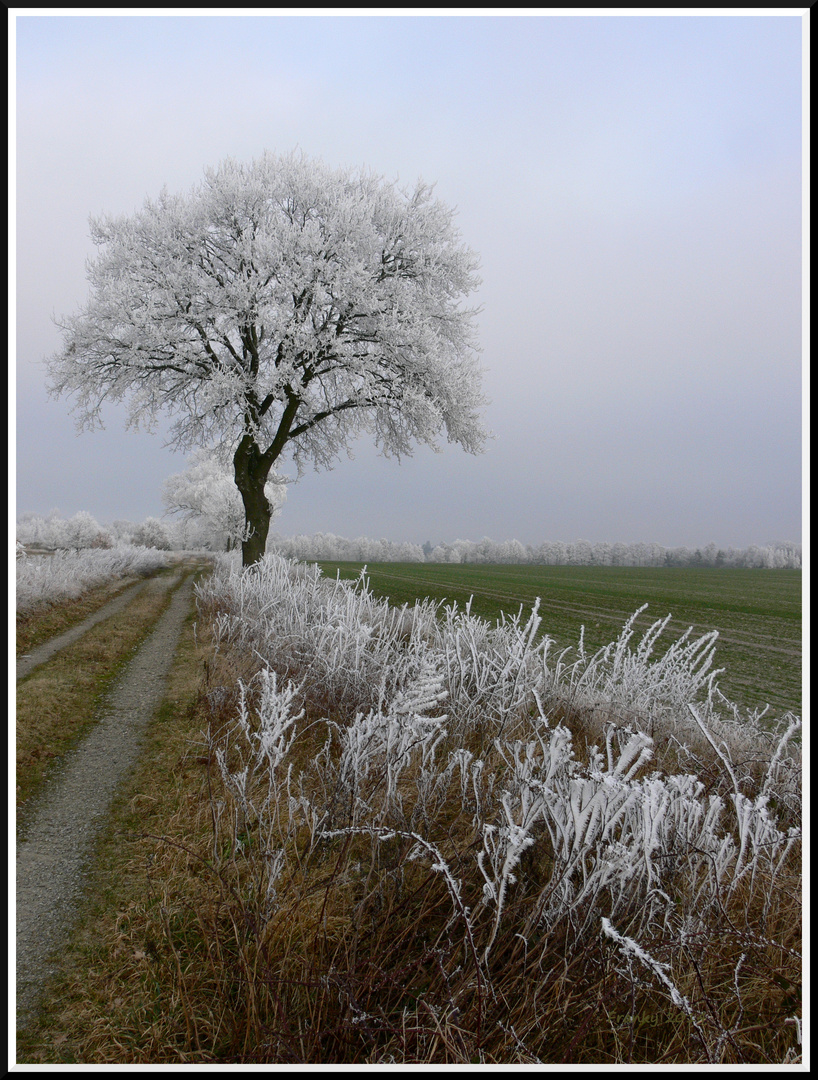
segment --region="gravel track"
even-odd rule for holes
[[[22,1030],[34,1017],[42,987],[55,968],[51,958],[68,944],[83,894],[96,836],[103,826],[118,784],[133,770],[141,750],[142,732],[160,703],[182,626],[191,609],[192,583],[189,570],[181,569],[171,578],[163,578],[169,588],[178,585],[171,602],[107,696],[100,721],[46,782],[17,849],[17,1027]]]
[[[74,643],[96,624],[119,612],[130,603],[147,586],[147,580],[130,586],[96,612],[78,624],[19,657],[16,664],[16,679],[20,680],[60,651]]]

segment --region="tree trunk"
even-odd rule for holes
[[[242,564],[244,568],[255,564],[264,556],[272,513],[264,489],[271,466],[264,461],[262,454],[252,437],[246,434],[241,441],[234,457],[234,470],[235,480],[243,501],[248,535],[247,539],[242,539]]]

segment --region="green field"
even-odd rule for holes
[[[746,706],[769,703],[773,712],[801,711],[801,571],[793,570],[642,568],[451,564],[384,563],[367,565],[371,591],[397,605],[424,597],[464,606],[473,596],[472,612],[493,621],[504,613],[516,614],[522,605],[526,613],[540,596],[541,630],[562,646],[576,645],[583,624],[587,649],[599,648],[616,638],[627,618],[646,602],[650,605],[635,625],[642,629],[671,613],[672,619],[664,635],[668,645],[691,625],[696,636],[718,629],[716,667],[727,669],[718,681],[723,693]],[[328,576],[357,577],[362,566],[358,563],[323,562],[319,564]]]

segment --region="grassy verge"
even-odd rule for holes
[[[170,603],[171,590],[158,590],[149,586],[122,611],[92,628],[78,641],[59,653],[17,684],[16,737],[17,801],[18,808],[31,796],[42,781],[48,767],[69,750],[94,722],[99,702],[124,664]]]
[[[154,836],[170,836],[190,846],[210,828],[210,806],[204,777],[202,741],[196,738],[204,659],[213,651],[196,633],[194,612],[183,627],[163,702],[148,728],[145,748],[135,775],[115,801],[106,831],[100,839],[81,924],[53,982],[45,994],[39,1025],[18,1038],[17,1061],[29,1063],[115,1063],[202,1060],[185,1052],[185,1017],[175,986],[177,971],[173,951],[163,940],[168,898],[155,883],[157,876],[167,883],[177,878],[194,885],[203,872],[202,864],[172,845],[155,840]]]
[[[18,612],[16,616],[16,657],[29,652],[34,648],[70,629],[98,611],[102,607],[125,589],[139,580],[134,576],[103,584],[74,599],[61,600],[58,604],[28,612]],[[169,572],[164,570],[159,573]]]

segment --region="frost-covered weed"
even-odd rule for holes
[[[657,643],[670,621],[670,615],[656,622],[645,631],[637,645],[632,647],[635,620],[648,608],[646,603],[629,618],[618,638],[590,657],[586,655],[582,637],[575,662],[555,673],[558,684],[567,688],[570,694],[584,704],[600,701],[633,714],[655,714],[657,710],[666,711],[698,699],[703,691],[711,692],[719,670],[711,671],[718,632],[713,631],[697,639],[691,639],[692,627],[669,646],[661,658],[652,657]]]
[[[217,579],[200,587],[200,598],[218,611],[215,624],[218,640],[225,639],[243,649],[249,649],[279,671],[304,680],[313,697],[321,697],[327,710],[345,712],[372,707],[404,686],[414,682],[427,665],[428,640],[435,633],[435,605],[429,603],[396,609],[375,598],[364,585],[323,578],[319,569],[269,555],[260,566],[242,574],[237,560],[224,556],[217,562]]]
[[[84,549],[76,551],[59,550],[50,555],[20,557],[18,544],[17,573],[17,612],[25,612],[79,596],[87,590],[122,577],[147,574],[168,564],[168,556],[164,551],[127,545],[110,549]]]
[[[523,621],[521,612],[515,617],[505,618],[495,626],[471,613],[470,604],[462,610],[455,605],[447,606],[435,640],[444,670],[459,735],[462,739],[475,727],[485,728],[491,735],[510,734],[534,707],[536,693],[543,690],[547,656],[552,642],[545,636],[538,645],[535,638],[540,624],[537,602],[528,619]]]
[[[634,647],[632,617],[616,642],[588,658],[581,644],[573,661],[553,654],[549,638],[537,638],[538,610],[492,625],[452,605],[436,620],[434,604],[396,610],[371,596],[363,579],[354,584],[324,579],[318,571],[271,556],[243,575],[227,558],[198,589],[201,606],[211,612],[221,647],[255,652],[260,669],[254,688],[241,684],[238,715],[217,757],[228,798],[233,801],[234,848],[255,828],[269,860],[265,889],[272,913],[281,874],[327,844],[369,838],[373,868],[382,845],[406,842],[405,862],[425,861],[444,880],[452,902],[444,935],[459,927],[478,983],[491,992],[499,941],[522,940],[526,953],[566,934],[579,945],[603,931],[629,961],[639,960],[693,1025],[708,1057],[716,1060],[730,1034],[681,993],[649,948],[652,941],[687,957],[690,942],[728,933],[762,941],[777,910],[779,880],[796,875],[800,828],[800,760],[793,739],[800,723],[790,715],[772,729],[721,698],[712,667],[715,634],[691,641],[689,632],[656,659],[653,649],[668,620],[655,623]],[[576,740],[570,718],[584,711],[600,717]]]

